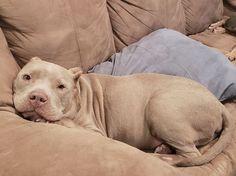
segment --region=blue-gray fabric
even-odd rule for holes
[[[236,68],[222,53],[190,38],[176,31],[168,29],[160,29],[146,36],[139,41],[125,48],[119,53],[112,55],[109,61],[96,65],[90,72],[113,75],[118,76],[139,73],[157,73],[180,76],[192,79],[200,83],[206,87],[221,101],[234,97],[236,94]]]

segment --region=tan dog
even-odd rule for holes
[[[24,117],[37,121],[45,120],[65,125],[71,127],[81,126],[94,131],[98,132],[103,135],[124,142],[140,149],[154,149],[164,143],[176,149],[176,153],[187,158],[177,163],[178,166],[188,166],[201,165],[210,161],[218,155],[228,144],[231,140],[233,128],[233,124],[229,114],[221,103],[205,88],[199,84],[191,80],[178,77],[156,74],[141,74],[119,77],[105,75],[91,74],[83,74],[80,68],[74,68],[69,70],[54,64],[43,61],[38,58],[33,58],[19,73],[14,84],[14,103],[17,110],[22,113]],[[196,147],[205,145],[214,139],[216,135],[221,133],[220,137],[217,143],[202,155]]]

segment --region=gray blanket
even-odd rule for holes
[[[223,54],[216,50],[200,43],[178,32],[168,29],[162,29],[154,32],[141,39],[141,40],[123,49],[122,51],[111,56],[110,61],[105,62],[95,66],[90,72],[114,75],[125,75],[139,73],[157,73],[180,76],[192,79],[199,82],[206,87],[221,101],[223,101],[236,95],[236,68]]]

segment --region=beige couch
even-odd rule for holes
[[[222,17],[224,9],[223,2],[219,0],[109,0],[42,0],[38,1],[26,0],[0,0],[0,129],[0,176],[68,176],[75,175],[88,176],[92,175],[113,176],[125,175],[146,176],[154,175],[167,176],[183,175],[190,176],[223,176],[236,175],[236,136],[230,146],[221,154],[210,163],[200,167],[178,168],[173,167],[162,161],[123,143],[102,137],[82,129],[69,129],[58,125],[34,123],[25,120],[16,114],[12,100],[12,82],[20,68],[33,56],[38,56],[66,67],[80,66],[86,71],[94,65],[106,60],[111,54],[136,41],[147,34],[157,29],[165,27],[174,29],[186,34],[210,46],[215,47],[223,51],[229,51],[236,42],[236,37],[228,34],[213,34],[208,31],[203,32],[209,25]],[[232,101],[224,104],[235,117],[236,115],[236,107]],[[235,8],[227,4],[227,9],[234,13]]]

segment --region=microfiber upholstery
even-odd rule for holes
[[[68,68],[77,66],[81,66],[85,71],[92,66],[104,60],[115,51],[115,48],[112,36],[112,31],[108,14],[105,0],[95,0],[91,1],[75,0],[60,1],[58,0],[42,0],[38,1],[24,0],[14,0],[10,1],[6,0],[0,0],[0,24],[7,39],[12,53],[21,67],[28,62],[31,57],[38,56]]]
[[[202,31],[211,23],[216,21],[221,17],[223,10],[223,2],[219,0],[150,0],[146,1],[140,0],[44,0],[37,1],[26,0],[0,0],[0,7],[0,44],[0,163],[0,176],[53,176],[78,175],[93,176],[97,175],[110,176],[127,176],[131,175],[140,176],[160,175],[165,176],[211,176],[235,176],[236,161],[236,137],[226,150],[210,163],[200,167],[175,168],[158,159],[125,144],[102,137],[82,129],[68,129],[64,127],[51,124],[42,124],[26,121],[16,114],[12,100],[12,83],[20,67],[27,63],[32,56],[38,56],[67,68],[81,66],[85,72],[95,65],[104,61],[117,51],[139,40],[146,35],[160,28],[170,28],[186,34],[194,34]],[[236,110],[235,103],[231,102],[226,105],[232,115],[236,117]]]
[[[174,29],[186,34],[193,34],[202,31],[213,22],[218,20],[223,12],[223,2],[220,0],[202,0],[198,1],[192,0],[150,0],[146,1],[140,0],[94,0],[90,1],[76,0],[58,1],[60,0],[43,0],[39,1],[23,0],[0,0],[0,25],[5,35],[11,51],[20,66],[28,62],[31,57],[36,56],[44,58],[48,61],[61,65],[67,68],[81,66],[85,72],[93,66],[104,61],[115,52],[136,41],[151,32],[164,27]]]
[[[202,31],[206,29],[212,22],[212,21],[216,21],[220,19],[223,13],[223,7],[222,0],[197,0],[199,1],[193,0],[182,0],[182,3],[185,10],[186,26],[186,34],[194,34]]]
[[[144,36],[151,32],[161,28],[168,28],[176,30],[185,34],[194,34],[202,31],[214,21],[219,20],[223,13],[223,4],[222,0],[156,0],[150,0],[146,1],[140,0],[108,0],[108,8],[112,26],[114,37],[116,47],[117,51],[121,50],[123,47],[135,42]]]
[[[14,113],[15,111],[13,104],[12,97],[12,93],[13,95],[12,89],[13,81],[16,76],[16,75],[20,69],[20,68],[13,57],[9,49],[3,33],[0,27],[0,112],[3,111],[9,111]]]
[[[232,8],[236,8],[236,0],[225,0],[223,1],[232,7]]]
[[[111,20],[114,36],[116,46],[118,50],[136,41],[141,37],[157,29],[165,27],[171,28],[180,31],[184,33],[185,31],[185,16],[184,9],[182,5],[181,0],[151,0],[147,1],[139,0],[132,1],[114,0],[108,0],[108,8]]]
[[[97,134],[81,129],[70,129],[62,126],[50,124],[38,124],[21,119],[12,113],[6,112],[1,112],[0,135],[0,175],[3,176],[83,176],[128,176],[132,175],[139,176],[149,176],[155,174],[155,175],[168,176],[182,175],[180,171],[160,160],[142,152],[139,150],[120,142],[109,139]]]

